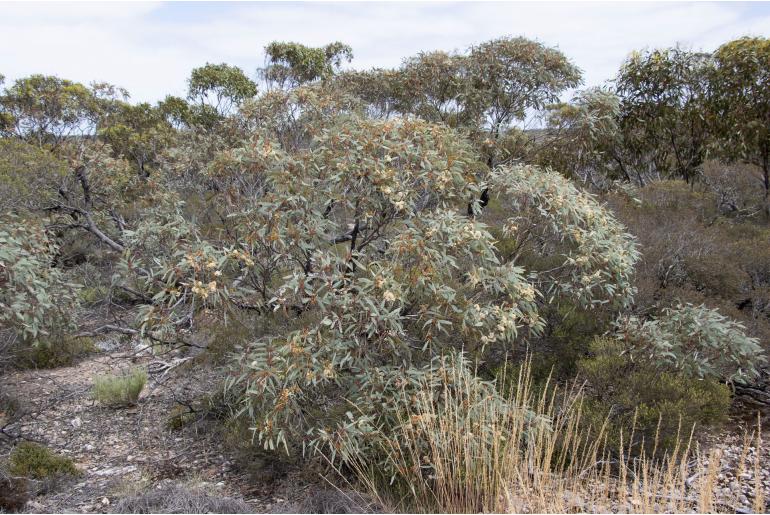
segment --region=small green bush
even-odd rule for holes
[[[43,445],[31,442],[22,442],[13,448],[9,458],[9,472],[13,475],[41,479],[45,479],[69,475],[74,476],[81,474],[70,458],[58,455]]]
[[[82,288],[79,292],[79,297],[82,302],[86,304],[93,304],[102,300],[108,295],[109,291],[106,286],[101,285],[93,287],[86,287]]]
[[[176,431],[181,429],[194,421],[197,417],[196,413],[190,411],[183,407],[178,407],[173,409],[169,417],[166,422],[166,426],[169,430]]]
[[[114,407],[119,406],[128,406],[136,404],[139,396],[146,383],[147,377],[146,372],[142,369],[137,368],[120,375],[106,375],[98,377],[94,379],[94,396],[96,400],[105,405]]]
[[[597,431],[607,419],[608,425],[606,431],[609,449],[620,449],[621,438],[625,448],[636,454],[643,449],[649,455],[655,451],[671,450],[678,441],[687,439],[693,426],[718,426],[726,420],[731,401],[729,387],[712,378],[701,379],[688,376],[681,372],[663,371],[644,362],[633,362],[625,352],[622,342],[609,338],[596,338],[589,347],[593,356],[578,362],[579,375],[589,382],[589,394],[583,404],[583,423]],[[633,431],[633,442],[628,442]]]
[[[17,353],[16,364],[19,368],[42,368],[47,369],[73,365],[76,359],[97,351],[93,338],[77,338],[62,336],[58,338],[47,338],[43,340],[39,340],[33,345]]]
[[[575,303],[567,301],[542,309],[546,320],[546,329],[541,337],[532,342],[532,374],[536,383],[544,383],[549,377],[558,381],[567,381],[576,375],[576,362],[587,355],[591,343],[595,336],[602,334],[611,328],[612,312],[599,306],[591,309],[582,308]]]

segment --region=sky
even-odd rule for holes
[[[80,82],[105,81],[126,88],[134,101],[156,101],[168,94],[185,95],[185,81],[193,68],[211,62],[238,65],[251,77],[256,77],[256,69],[264,64],[263,46],[274,40],[293,41],[315,46],[338,40],[351,45],[354,52],[353,68],[397,67],[403,58],[427,50],[462,50],[473,44],[503,36],[524,36],[558,48],[583,70],[585,86],[598,85],[613,77],[625,56],[632,50],[681,44],[692,49],[713,50],[725,41],[746,35],[770,37],[770,2],[664,2],[660,3],[548,2],[342,2],[338,3],[258,2],[114,2],[56,3],[0,2],[0,72],[9,81],[35,73],[51,74]]]

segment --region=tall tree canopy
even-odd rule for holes
[[[5,134],[11,134],[41,146],[46,145],[57,146],[67,137],[93,134],[98,124],[102,105],[93,90],[81,84],[51,76],[33,75],[15,81],[0,97],[0,111],[4,120],[3,125]]]
[[[233,113],[234,109],[246,99],[253,97],[257,94],[257,86],[240,68],[223,63],[219,64],[206,63],[206,65],[193,70],[188,81],[188,99],[202,110],[202,115],[217,116],[222,117]]]
[[[762,185],[768,213],[770,215],[770,39],[748,37],[726,43],[715,52],[716,68],[713,84],[713,105],[715,121],[719,131],[719,136],[724,142],[720,147],[724,155],[730,158],[744,160],[759,167],[762,172]]]
[[[657,173],[674,175],[690,182],[698,176],[705,158],[710,135],[710,121],[706,112],[709,90],[709,80],[713,63],[710,54],[689,51],[678,47],[644,52],[635,52],[624,62],[616,79],[617,90],[622,99],[621,108],[621,127],[628,141],[639,156],[647,156],[656,168]]]
[[[353,55],[351,47],[339,42],[330,43],[322,47],[311,47],[295,42],[276,42],[271,43],[265,47],[266,59],[266,64],[262,74],[267,83],[283,88],[294,87],[303,84],[329,78],[338,72],[343,63],[352,61]]]

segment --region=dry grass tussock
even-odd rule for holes
[[[129,496],[118,502],[114,509],[114,513],[250,513],[254,510],[241,499],[216,495],[216,492],[212,493],[210,489],[207,490],[200,486],[185,486],[177,484],[171,484],[158,488],[150,489],[144,492]]]
[[[445,388],[443,392],[425,390],[412,400],[396,434],[382,450],[394,464],[396,472],[388,478],[362,456],[348,464],[365,490],[388,511],[465,513],[486,512],[524,513],[615,512],[638,513],[735,512],[736,508],[727,500],[719,499],[716,485],[721,455],[701,451],[691,435],[679,439],[682,443],[662,458],[654,459],[638,454],[632,457],[627,444],[622,444],[619,449],[608,449],[603,427],[598,438],[589,435],[581,421],[582,392],[578,384],[562,392],[546,387],[546,393],[536,393],[530,378],[529,367],[525,364],[511,390],[514,409],[504,410],[483,396],[471,373],[455,370],[448,382],[462,386],[461,390]],[[754,512],[765,512],[762,484],[753,484]],[[745,437],[745,447],[761,447],[760,430]],[[468,402],[479,404],[471,420],[468,414]],[[759,461],[750,464],[744,459],[740,467],[753,467],[758,475]],[[634,441],[633,434],[626,441]]]

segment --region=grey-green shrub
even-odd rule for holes
[[[73,328],[73,316],[80,304],[77,296],[78,286],[68,281],[65,273],[59,268],[51,266],[58,251],[58,246],[40,223],[11,217],[0,223],[0,297],[0,338],[21,341],[24,345],[37,346],[47,339],[56,340]]]
[[[743,325],[722,315],[716,310],[689,304],[680,304],[674,308],[666,308],[662,316],[644,321],[636,317],[626,317],[619,322],[620,336],[626,343],[628,352],[637,360],[646,361],[660,368],[681,371],[690,377],[723,379],[729,381],[753,379],[758,375],[758,366],[767,361],[757,339],[747,336]]]
[[[110,406],[127,406],[136,404],[139,396],[146,383],[147,375],[143,369],[137,368],[127,373],[116,375],[105,375],[94,378],[94,386],[93,390],[95,399],[102,404]]]

